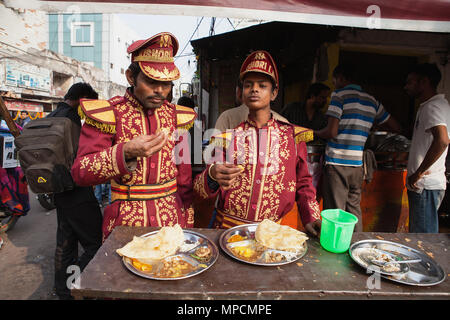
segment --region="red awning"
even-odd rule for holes
[[[63,11],[75,13],[95,12],[110,13],[133,13],[161,15],[182,15],[258,19],[272,21],[296,22],[329,25],[384,29],[439,32],[450,32],[450,0],[289,0],[255,0],[251,1],[233,0],[130,0],[126,1],[114,0],[85,0],[81,1],[47,0],[5,0],[6,5],[16,7],[40,9],[51,12],[59,12]]]

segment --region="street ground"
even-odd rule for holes
[[[0,250],[0,300],[57,300],[58,298],[53,291],[54,261],[54,255],[56,243],[56,228],[57,224],[56,215],[56,210],[48,211],[41,206],[37,200],[34,194],[30,192],[30,210],[27,215],[19,219],[13,229],[0,235],[4,242]]]

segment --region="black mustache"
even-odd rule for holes
[[[147,99],[153,99],[155,98],[164,100],[165,99],[167,98],[161,95],[155,95],[153,96],[148,96]]]

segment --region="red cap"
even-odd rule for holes
[[[140,40],[136,41],[128,47],[127,52],[132,54],[131,62],[138,62],[143,73],[150,78],[160,81],[170,81],[178,79],[180,76],[180,72],[174,63],[174,59],[179,47],[177,39],[172,34],[167,32],[163,32],[145,40]]]
[[[257,51],[253,52],[246,58],[241,67],[240,72],[240,79],[242,80],[245,74],[249,72],[257,72],[266,74],[270,76],[274,81],[277,87],[279,86],[278,77],[278,72],[274,61],[270,54],[266,51],[262,50]]]

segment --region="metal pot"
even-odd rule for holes
[[[367,139],[365,146],[366,149],[370,149],[375,150],[377,147],[379,145],[387,138],[388,134],[388,132],[384,131],[375,131],[370,133]]]
[[[309,162],[320,162],[320,159],[324,153],[325,149],[325,145],[321,144],[322,145],[307,145],[308,161]]]

